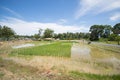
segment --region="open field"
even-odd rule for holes
[[[119,47],[114,47],[114,50],[112,46],[107,46],[98,44],[94,43],[96,44],[91,43],[89,46],[86,41],[81,41],[83,40],[79,41],[58,41],[52,42],[42,41],[44,42],[33,41],[9,42],[9,44],[5,42],[2,46],[1,48],[0,59],[0,79],[3,80],[15,80],[19,79],[28,80],[119,80],[120,78],[120,58]],[[12,48],[12,46],[17,46],[22,44],[33,44],[36,46],[32,46],[24,48],[20,48],[16,49]]]

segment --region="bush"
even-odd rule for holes
[[[108,38],[109,41],[115,41],[116,40],[115,37],[117,37],[117,34],[111,34]]]

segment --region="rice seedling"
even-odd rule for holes
[[[19,55],[17,54],[22,55],[33,55],[48,56],[53,56],[66,57],[70,57],[71,53],[71,48],[72,42],[54,42],[56,43],[46,45],[31,47],[27,48],[15,49],[11,52],[11,55]]]

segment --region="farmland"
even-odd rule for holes
[[[94,43],[94,42],[88,45],[87,42],[87,41],[80,40],[68,41],[67,40],[63,41],[59,40],[61,41],[20,41],[12,42],[6,43],[8,42],[3,42],[2,46],[0,46],[0,51],[1,49],[0,56],[0,79],[5,80],[13,80],[20,79],[27,80],[25,79],[32,80],[94,80],[119,80],[120,78],[120,67],[119,69],[120,64],[120,60],[119,47],[111,46],[105,46],[106,44],[103,45],[103,44]],[[33,44],[33,46],[31,46],[27,44]],[[27,45],[29,46],[23,46],[23,45]],[[19,47],[22,45],[23,47]]]
[[[0,0],[0,80],[120,80],[120,0],[63,0]]]
[[[11,53],[14,55],[14,54],[27,55],[34,55],[47,56],[51,56],[66,57],[70,57],[70,53],[72,53],[70,51],[72,43],[73,42],[52,42],[48,44],[48,43],[45,44],[41,46],[42,45],[40,45],[33,47],[21,49],[17,49]]]

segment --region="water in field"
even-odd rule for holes
[[[120,46],[116,45],[112,46],[108,44],[104,44],[103,46],[103,44],[93,43],[89,45],[85,42],[82,42],[82,41],[78,43],[74,43],[71,49],[71,57],[74,58],[86,58],[90,59],[88,58],[95,59],[106,59],[111,58],[109,59],[113,58],[120,59]]]
[[[75,45],[74,43],[71,49],[71,57],[74,59],[84,58],[85,59],[90,59],[91,57],[90,53],[91,51],[89,47],[84,46],[80,46],[80,45],[76,43]]]
[[[71,49],[71,56],[72,60],[74,60],[80,63],[82,67],[83,66],[86,67],[87,65],[88,70],[91,70],[93,68],[95,70],[99,70],[100,73],[105,73],[109,74],[110,72],[110,74],[114,73],[116,74],[118,73],[119,75],[120,71],[120,49],[117,45],[113,47],[113,46],[110,45],[109,47],[108,43],[106,46],[105,44],[103,45],[94,43],[89,45],[86,43],[80,42],[78,43],[74,43]],[[92,72],[94,72],[93,70]]]
[[[19,48],[23,48],[27,47],[36,46],[33,44],[24,44],[20,45],[11,47],[15,49]]]

